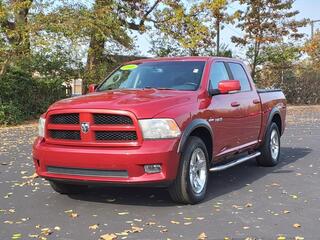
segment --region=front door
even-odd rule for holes
[[[243,101],[240,101],[239,96],[240,93],[234,93],[230,94],[216,95],[212,97],[211,102],[208,108],[210,115],[209,121],[214,133],[214,147],[213,151],[215,156],[219,156],[232,151],[241,145],[243,123],[242,119],[244,116],[244,108]],[[223,80],[230,80],[232,76],[230,76],[230,72],[227,71],[226,64],[221,61],[213,62],[211,67],[210,74],[210,80],[211,88],[216,89],[218,88],[218,83]]]

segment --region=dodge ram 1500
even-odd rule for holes
[[[278,163],[280,152],[280,138],[285,128],[286,102],[284,94],[279,90],[257,90],[244,63],[236,59],[213,57],[178,57],[174,58],[142,59],[127,63],[119,67],[98,85],[90,85],[88,94],[59,101],[53,104],[39,119],[39,134],[33,146],[33,158],[37,174],[48,180],[55,191],[65,194],[83,191],[91,185],[97,183],[116,185],[143,185],[167,187],[173,200],[178,202],[194,204],[204,199],[206,193],[209,173],[223,170],[256,157],[257,164],[264,166],[273,166]]]

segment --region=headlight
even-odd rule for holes
[[[178,126],[174,120],[172,119],[145,119],[143,120],[139,120],[139,124],[142,130],[144,140],[145,139],[160,139],[171,138],[175,138],[180,136],[181,132]]]
[[[46,120],[44,118],[40,117],[39,119],[38,130],[38,134],[40,137],[44,137],[45,133],[45,122]]]

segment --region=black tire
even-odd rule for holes
[[[191,136],[187,141],[181,155],[180,163],[176,178],[172,185],[169,188],[169,192],[171,197],[173,201],[180,203],[189,204],[195,204],[201,201],[205,198],[208,180],[208,176],[209,156],[205,145],[203,141],[199,137]],[[191,185],[190,176],[190,163],[193,152],[199,148],[203,151],[205,157],[205,161],[206,175],[205,182],[202,192],[196,193]]]
[[[54,190],[58,193],[63,194],[76,194],[81,193],[87,190],[88,188],[88,186],[84,185],[78,185],[66,183],[54,181],[49,181],[50,184],[53,189]]]
[[[280,133],[278,127],[276,123],[272,122],[268,128],[265,136],[265,140],[263,144],[259,149],[261,153],[261,155],[256,158],[258,165],[267,167],[271,167],[277,165],[279,161],[280,153]],[[272,154],[271,140],[271,136],[274,131],[277,135],[278,143],[278,153],[276,157],[275,158]]]

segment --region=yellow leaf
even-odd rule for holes
[[[95,224],[90,226],[89,227],[90,230],[95,230],[99,228],[99,225],[98,224]]]
[[[284,236],[280,236],[276,239],[279,240],[286,240],[286,237]]]
[[[41,234],[42,234],[46,236],[50,235],[50,233],[51,235],[53,231],[49,228],[45,228],[41,229]]]
[[[157,223],[153,222],[148,222],[147,225],[151,225],[149,226],[154,225]]]
[[[26,179],[32,179],[32,180],[36,178],[38,178],[38,174],[36,173],[32,174],[34,175],[28,176],[24,176],[21,178]]]
[[[100,236],[100,240],[113,240],[117,239],[117,236],[114,234],[105,234]]]
[[[172,219],[171,223],[174,224],[179,224],[181,223],[177,221],[173,221]]]
[[[139,233],[143,231],[143,228],[133,226],[131,232],[134,233]]]
[[[12,235],[12,239],[19,239],[23,236],[21,235],[23,234],[17,233]]]
[[[290,195],[293,199],[297,199],[299,197],[296,195]]]
[[[128,212],[121,212],[117,214],[121,216],[124,215],[128,215],[130,213]]]
[[[302,226],[298,223],[296,223],[292,225],[294,226],[292,227],[296,228],[300,228]]]
[[[131,230],[129,230],[119,233],[114,233],[118,236],[128,236],[128,232],[126,232]]]
[[[304,237],[298,236],[297,236],[293,239],[296,240],[304,240]]]
[[[203,240],[207,239],[207,235],[203,232],[198,236],[198,240]]]
[[[71,213],[70,216],[72,218],[77,218],[79,215],[76,213]]]

